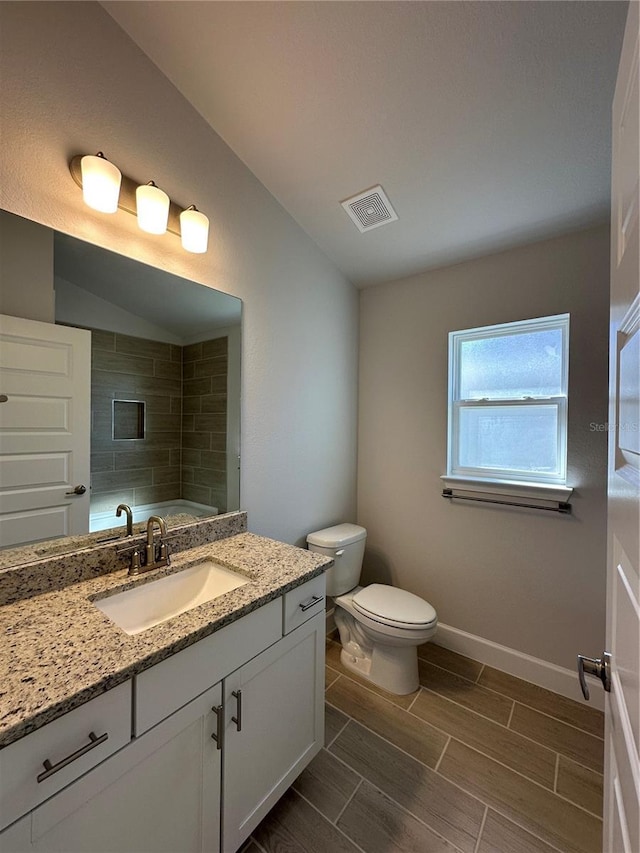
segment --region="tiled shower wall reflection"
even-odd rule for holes
[[[91,512],[113,511],[120,501],[133,506],[185,498],[216,507],[223,512],[226,507],[225,442],[226,424],[227,339],[223,338],[186,347],[92,329],[92,346]],[[114,441],[112,435],[112,408],[114,399],[144,401],[146,413],[145,438]],[[190,356],[185,363],[185,421],[183,426],[183,351]]]
[[[182,478],[184,498],[207,505],[217,507],[219,512],[225,512],[227,508],[226,441],[227,403],[228,339],[223,337],[204,342],[185,346],[183,350]]]

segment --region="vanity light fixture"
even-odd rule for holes
[[[205,253],[207,249],[209,226],[209,219],[194,206],[196,205],[192,205],[180,214],[180,226],[182,246],[187,251],[194,253]]]
[[[151,234],[164,234],[167,230],[170,202],[169,196],[152,181],[145,185],[138,186],[136,190],[136,204],[138,224],[141,230]]]
[[[120,170],[112,163],[107,160],[101,151],[94,155],[88,155],[81,157],[81,168],[83,196],[85,203],[91,208],[104,213],[113,213],[117,211],[122,176]]]
[[[123,174],[99,152],[97,155],[78,155],[72,158],[69,168],[74,181],[82,189],[85,202],[92,208],[101,212],[114,212],[119,208],[137,216],[140,228],[148,233],[161,234],[168,231],[180,237],[184,250],[199,254],[207,252],[209,219],[193,205],[185,209],[172,202],[168,196],[152,182],[141,186],[128,176]]]

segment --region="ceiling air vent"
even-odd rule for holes
[[[399,219],[381,186],[377,185],[342,202],[343,207],[359,230],[363,233]]]

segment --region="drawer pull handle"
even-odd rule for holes
[[[216,714],[217,721],[216,726],[216,734],[211,733],[211,738],[216,742],[218,751],[222,749],[223,741],[223,734],[224,730],[223,723],[224,721],[223,706],[222,704],[217,706],[212,707],[212,711]]]
[[[323,596],[317,596],[315,595],[305,603],[300,603],[299,606],[303,612],[318,604],[324,600]]]
[[[236,725],[238,733],[242,731],[242,690],[238,689],[237,691],[232,691],[232,696],[236,698],[237,704],[237,716],[233,716],[231,719]]]
[[[40,783],[64,768],[94,748],[107,741],[108,737],[107,732],[98,737],[94,732],[90,732],[89,737],[90,742],[55,764],[52,764],[50,760],[46,759],[43,763],[45,770],[37,776],[37,782]]]

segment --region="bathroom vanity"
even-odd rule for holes
[[[192,851],[235,851],[323,744],[324,622],[324,571],[331,563],[328,558],[243,532],[176,553],[170,567],[131,580],[124,567],[0,606],[0,630],[9,659],[3,662],[0,697],[0,853],[39,851],[126,853]],[[95,605],[130,588],[151,583],[212,559],[248,578],[241,586],[136,634],[127,634]]]

